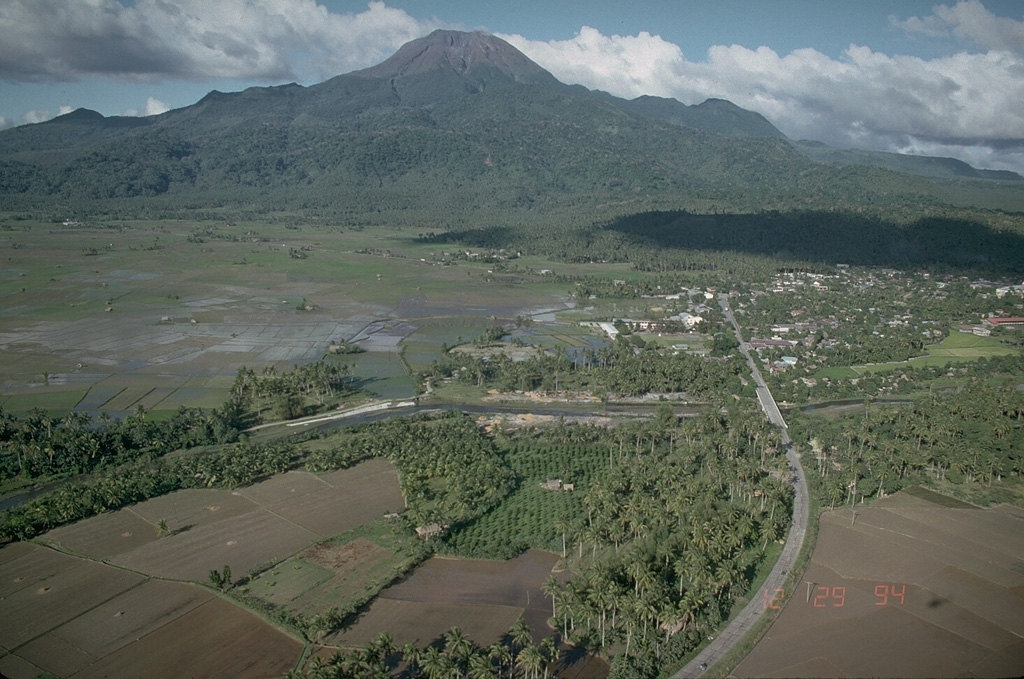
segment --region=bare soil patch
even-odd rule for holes
[[[0,617],[0,639],[5,647],[13,649],[98,605],[104,601],[141,583],[145,576],[63,554],[46,547],[32,545],[30,550],[19,549],[21,555],[0,564],[0,598],[3,602],[3,613]],[[13,545],[0,549],[0,554],[7,549]]]
[[[57,544],[81,554],[100,559],[105,559],[133,550],[158,539],[156,524],[147,521],[134,512],[127,510],[106,513],[49,531],[41,540],[47,543]]]
[[[210,569],[219,569],[228,564],[237,578],[259,565],[284,559],[316,540],[315,534],[266,510],[258,509],[247,513],[210,524],[198,526],[145,545],[131,552],[119,555],[112,560],[116,564],[161,577],[186,581],[207,582]]]
[[[539,589],[558,560],[557,554],[531,550],[514,559],[507,561],[453,559],[434,557],[425,562],[403,581],[385,590],[346,628],[329,639],[325,643],[346,647],[359,646],[372,639],[383,629],[389,630],[400,644],[409,642],[422,646],[428,645],[454,626],[459,626],[478,644],[487,645],[499,640],[519,617],[525,617],[533,628],[535,637],[540,638],[547,634],[544,622],[550,614],[551,601]]]
[[[380,597],[407,601],[463,603],[536,608],[550,610],[550,601],[539,588],[559,559],[556,554],[535,550],[530,550],[515,558],[507,561],[455,559],[435,557],[425,562],[406,579],[381,593]]]
[[[422,648],[429,645],[454,626],[460,627],[469,638],[479,645],[488,645],[500,639],[523,613],[523,608],[512,606],[474,605],[449,602],[432,602],[412,601],[378,598],[366,611],[359,616],[355,624],[324,640],[325,644],[345,648],[359,647],[376,638],[381,630],[389,630],[398,645],[412,643]]]
[[[360,538],[342,545],[319,544],[303,552],[299,557],[306,561],[327,568],[337,573],[341,573],[351,570],[359,561],[371,559],[373,555],[389,551],[364,538]]]
[[[96,657],[103,657],[128,645],[215,598],[214,594],[207,590],[193,585],[156,580],[149,580],[78,617],[55,631],[51,634]]]
[[[399,511],[405,506],[399,485],[397,472],[392,464],[385,460],[370,460],[348,469],[330,473],[319,478],[331,486],[315,493],[294,496],[271,506],[275,512],[324,537],[335,535],[380,518],[387,513]]]
[[[302,652],[303,644],[264,622],[257,616],[218,598],[214,598],[149,634],[111,654],[73,676],[77,679],[113,677],[190,677],[194,679],[230,677],[261,679],[283,675],[293,668]]]
[[[885,677],[1018,676],[1024,665],[1024,516],[1017,508],[975,509],[954,508],[927,502],[927,494],[916,493],[902,498],[903,493],[875,506],[825,512],[811,564],[773,627],[746,659],[733,672],[737,676],[874,676]]]
[[[257,508],[258,504],[238,493],[216,489],[186,489],[148,500],[132,506],[130,510],[155,525],[161,519],[165,521],[172,532],[185,528],[189,530],[209,525],[247,513]]]

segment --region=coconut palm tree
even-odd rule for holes
[[[522,648],[518,654],[516,660],[517,665],[522,670],[523,676],[529,679],[536,679],[540,671],[544,664],[544,658],[537,646],[532,643],[530,643]]]
[[[556,599],[560,591],[560,585],[554,575],[550,575],[541,585],[541,590],[552,599],[552,616],[554,619],[557,615]]]
[[[475,652],[474,643],[464,634],[460,628],[456,626],[451,628],[445,635],[445,654],[454,660],[459,663],[463,663]]]

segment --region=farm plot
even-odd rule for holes
[[[214,598],[73,675],[74,679],[87,679],[105,677],[131,677],[187,676],[196,678],[249,677],[256,679],[283,675],[293,668],[303,650],[303,644],[265,623],[255,615],[218,598]]]
[[[1024,665],[1024,511],[1004,505],[990,510],[945,507],[902,493],[865,508],[824,513],[811,564],[776,623],[748,657],[734,671],[735,676],[878,676],[882,677],[1017,676]],[[765,594],[766,606],[776,593]]]
[[[60,553],[48,548],[24,543],[17,543],[0,549],[3,561],[0,565],[0,597],[3,601],[4,612],[0,619],[0,645],[8,649],[13,649],[116,595],[131,589],[145,580],[144,576]]]
[[[183,584],[149,580],[117,596],[18,648],[16,656],[59,676],[70,676],[108,655],[132,643],[215,597],[212,593],[197,587]]]
[[[338,607],[370,585],[372,580],[388,578],[395,553],[363,537],[339,544],[325,543],[315,546],[261,574],[245,587],[246,593],[272,604],[278,605],[307,616],[317,615],[332,607]]]
[[[155,526],[160,520],[164,520],[172,532],[182,532],[209,525],[250,512],[258,508],[258,504],[238,493],[215,489],[185,489],[136,504],[125,510],[137,514]]]
[[[459,626],[478,644],[486,645],[499,640],[517,618],[526,615],[528,622],[546,619],[550,613],[550,599],[546,598],[539,588],[559,558],[553,553],[531,550],[510,561],[467,560],[433,557],[420,566],[405,580],[383,591],[352,625],[328,639],[325,643],[346,647],[358,646],[373,638],[383,629],[389,630],[398,644],[410,643],[425,647],[453,626]],[[541,630],[534,626],[535,637]]]
[[[292,472],[274,477],[239,492],[279,515],[323,537],[339,534],[354,527],[377,519],[385,514],[403,509],[403,501],[395,468],[386,460],[375,459],[319,477],[303,472]]]
[[[98,559],[106,559],[122,553],[131,551],[159,538],[156,524],[146,520],[134,512],[125,509],[118,511],[105,513],[68,525],[53,529],[40,538],[41,542],[62,546],[74,552]]]
[[[366,352],[345,357],[345,361],[351,365],[351,374],[360,388],[382,398],[408,398],[416,394],[412,381],[405,371],[397,353]]]
[[[361,647],[378,636],[381,630],[387,630],[400,646],[406,643],[412,643],[423,649],[440,638],[451,628],[458,625],[476,645],[486,646],[500,640],[523,613],[523,608],[511,606],[474,605],[445,602],[418,602],[379,598],[359,617],[354,625],[324,640],[324,644],[345,648]]]
[[[118,555],[112,559],[113,563],[135,570],[166,578],[190,581],[206,581],[210,571],[227,564],[235,574],[243,574],[262,564],[287,557],[314,541],[317,535],[265,509],[258,509],[235,517],[227,518],[205,526],[197,526],[144,545],[130,552]]]

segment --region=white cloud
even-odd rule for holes
[[[889,21],[895,26],[901,28],[910,33],[917,33],[932,37],[946,36],[951,33],[961,40],[968,41],[988,50],[1013,52],[1019,56],[1024,55],[1024,22],[998,16],[990,11],[978,0],[964,0],[952,6],[940,5],[934,8],[934,14],[926,17],[911,17],[902,21],[892,17]]]
[[[561,80],[629,98],[644,94],[672,97],[691,105],[716,96],[763,114],[791,138],[820,140],[830,144],[891,151],[931,149],[972,162],[985,161],[983,166],[1024,171],[1024,57],[1016,51],[993,49],[984,53],[963,52],[937,59],[887,55],[852,44],[838,60],[812,49],[799,49],[782,56],[766,46],[753,49],[738,45],[710,47],[705,61],[689,61],[677,46],[645,32],[635,36],[607,36],[585,26],[573,40],[538,42],[516,35],[502,36]],[[956,26],[971,26],[971,36],[986,35],[988,43],[1010,44],[1020,22],[995,18],[1005,31],[980,20],[970,23],[963,19]],[[976,3],[961,3],[948,12],[966,14]]]
[[[147,100],[145,107],[141,110],[134,108],[127,108],[120,113],[121,116],[132,117],[158,115],[170,110],[170,106],[154,97],[150,96]]]
[[[147,100],[144,115],[148,116],[153,115],[158,115],[166,112],[171,109],[169,105],[153,97],[149,97]]]
[[[519,35],[499,35],[564,82],[584,84],[592,88],[612,90],[619,96],[636,97],[644,94],[670,96],[676,85],[680,66],[686,62],[679,47],[647,32],[642,32],[635,36],[605,36],[596,29],[584,25],[575,38],[570,40],[545,42],[529,40]]]
[[[43,122],[51,119],[53,116],[49,111],[40,109],[33,109],[28,111],[27,111],[22,115],[21,122],[23,124],[31,124]]]
[[[0,130],[6,129],[14,126],[17,124],[13,120],[5,116],[0,116]]]
[[[370,2],[362,13],[334,14],[312,0],[142,0],[126,5],[116,0],[6,0],[0,4],[0,34],[4,35],[4,48],[0,54],[0,78],[18,81],[71,81],[94,75],[139,80],[174,78],[240,78],[273,81],[289,80],[316,81],[382,61],[401,45],[438,27],[440,22],[422,22],[379,1]]]

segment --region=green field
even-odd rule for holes
[[[408,531],[387,520],[379,520],[358,527],[304,551],[262,572],[239,588],[238,594],[305,617],[316,616],[333,607],[342,610],[354,610],[401,574],[418,564],[426,554],[423,543]]]
[[[448,247],[417,242],[413,230],[377,225],[360,229],[212,219],[148,220],[95,219],[76,227],[0,214],[17,225],[0,232],[0,245],[10,257],[0,278],[0,333],[6,346],[0,366],[0,405],[19,413],[38,407],[54,412],[73,408],[124,413],[139,405],[157,411],[173,411],[181,405],[215,407],[222,402],[238,367],[287,369],[324,357],[331,342],[351,339],[376,322],[403,322],[414,328],[400,343],[369,345],[367,353],[342,357],[368,391],[386,397],[405,397],[415,393],[406,370],[421,370],[441,354],[442,346],[477,339],[486,327],[543,309],[567,308],[569,286],[546,276],[523,274],[511,285],[487,272],[492,265],[463,259],[452,262]],[[535,257],[530,266],[552,268],[554,264]],[[407,366],[398,361],[397,351],[405,347]]]
[[[881,363],[848,367],[830,367],[817,372],[813,377],[834,379],[849,378],[868,373],[881,373],[908,367],[940,367],[956,363],[967,362],[983,358],[1012,354],[1015,350],[1005,345],[996,338],[979,336],[954,330],[940,344],[925,346],[926,355],[905,361]]]

